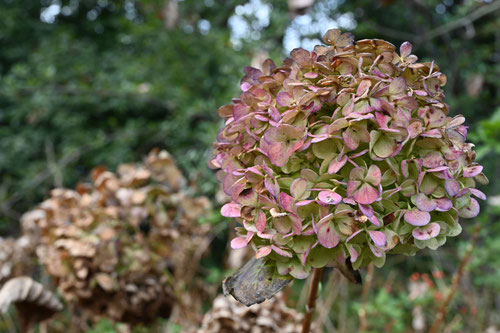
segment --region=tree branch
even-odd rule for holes
[[[405,40],[411,41],[418,44],[435,38],[459,28],[463,27],[471,29],[471,24],[475,21],[486,15],[490,14],[500,9],[500,1],[494,1],[492,3],[478,7],[477,9],[466,15],[458,19],[435,28],[421,35],[417,35],[377,24],[378,23],[371,24],[371,27],[378,32],[394,39]]]
[[[500,9],[500,1],[495,1],[490,4],[481,6],[474,11],[467,15],[456,20],[443,25],[432,30],[420,37],[415,37],[415,42],[420,43],[434,38],[447,33],[458,28],[470,26],[469,25],[473,22],[484,16],[494,12]]]

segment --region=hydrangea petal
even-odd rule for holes
[[[320,191],[318,195],[318,199],[322,202],[326,204],[335,205],[339,203],[342,199],[342,197],[338,194],[333,191],[329,190],[323,190],[325,191]]]
[[[453,205],[452,201],[448,198],[438,198],[440,199],[435,199],[435,200],[437,204],[436,210],[439,211],[449,211]]]
[[[257,215],[256,221],[255,224],[258,231],[261,232],[265,230],[266,226],[266,219],[267,221],[266,215],[263,211],[259,211]]]
[[[386,244],[386,237],[384,233],[380,231],[369,230],[368,233],[370,237],[373,241],[376,246],[381,247],[385,246]]]
[[[279,92],[276,97],[276,102],[277,100],[278,105],[286,107],[291,105],[293,103],[293,99],[291,95],[289,93],[285,92]]]
[[[271,245],[271,249],[279,255],[285,257],[291,258],[294,256],[290,252],[279,247],[275,245]]]
[[[486,195],[481,191],[477,189],[471,188],[469,188],[469,191],[478,198],[482,200],[486,200]]]
[[[340,237],[339,236],[336,232],[332,223],[330,221],[326,223],[317,224],[317,233],[318,239],[321,245],[322,245],[326,248],[332,248],[336,246],[337,246],[340,241]]]
[[[237,237],[231,240],[231,248],[234,249],[240,249],[246,247],[248,244],[246,237]]]
[[[271,246],[266,246],[259,248],[256,253],[255,257],[258,259],[264,257],[265,257],[270,254],[272,250]]]
[[[477,176],[477,175],[481,173],[483,169],[483,167],[479,165],[473,165],[475,166],[471,166],[464,168],[463,173],[463,177],[468,177],[468,178]]]
[[[380,184],[382,177],[382,175],[380,169],[377,165],[374,164],[370,166],[367,172],[367,174],[365,178],[365,181],[369,182],[370,184],[374,186],[378,186]]]
[[[328,173],[331,174],[335,174],[346,164],[347,160],[347,156],[341,156],[343,157],[338,156],[332,160],[328,168]]]
[[[365,183],[354,193],[353,197],[356,202],[367,205],[372,203],[376,201],[378,198],[380,193],[379,192],[376,188],[366,183]]]
[[[476,217],[479,213],[480,208],[479,204],[476,199],[470,198],[470,203],[467,207],[463,207],[463,208],[459,210],[459,216],[465,218],[471,218]]]
[[[444,184],[446,191],[447,192],[449,196],[453,197],[457,195],[460,190],[460,186],[459,182],[455,179],[447,179]]]
[[[412,234],[415,239],[422,240],[428,240],[434,238],[438,236],[440,232],[440,225],[437,223],[433,222],[423,227],[418,227],[414,229],[413,228]]]
[[[235,217],[240,217],[241,215],[241,209],[240,205],[233,203],[229,203],[222,206],[221,210],[221,214],[222,216],[234,218]]]
[[[280,203],[283,208],[284,209],[289,212],[293,212],[293,204],[294,200],[291,196],[284,192],[281,192],[279,196]]]
[[[290,191],[292,195],[292,197],[296,199],[300,199],[304,194],[307,190],[307,186],[308,184],[306,180],[302,178],[298,178],[293,181],[290,187]]]
[[[405,221],[410,224],[416,226],[422,226],[427,225],[430,221],[431,218],[429,213],[427,212],[422,211],[414,209],[415,210],[410,210],[405,213],[404,216]]]
[[[412,44],[407,41],[405,41],[400,47],[400,54],[402,58],[405,58],[411,54],[412,48]]]
[[[437,205],[437,204],[436,200],[431,199],[427,197],[424,193],[418,193],[415,200],[417,208],[422,211],[429,212],[430,212],[436,209]]]

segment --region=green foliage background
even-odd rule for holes
[[[168,29],[165,24],[165,0],[122,1],[104,0],[0,0],[0,230],[2,235],[16,234],[20,215],[41,200],[56,186],[73,186],[88,175],[90,169],[98,165],[105,165],[112,169],[122,162],[139,160],[153,147],[164,147],[172,153],[199,193],[214,198],[217,187],[214,173],[205,166],[220,124],[216,110],[238,94],[243,68],[259,53],[265,52],[279,64],[291,46],[309,45],[334,24],[355,34],[356,38],[383,38],[398,46],[407,39],[414,44],[413,52],[426,61],[434,59],[448,78],[447,98],[452,114],[465,114],[470,130],[470,137],[477,147],[478,157],[491,181],[490,185],[482,189],[498,204],[484,204],[478,220],[482,225],[481,236],[473,257],[465,288],[481,297],[478,307],[487,312],[479,324],[481,329],[493,324],[500,325],[500,226],[499,221],[500,137],[499,78],[500,40],[499,1],[448,0],[372,1],[317,0],[304,17],[291,13],[285,1],[257,0],[184,0],[178,2],[178,20]],[[452,241],[438,253],[427,252],[417,258],[395,258],[383,269],[376,272],[382,280],[390,274],[397,274],[402,290],[411,272],[441,269],[451,278],[465,247],[474,221],[467,221],[462,236]],[[399,294],[381,293],[375,289],[371,306],[382,316],[392,316],[402,323],[404,314],[398,311],[404,302]],[[207,271],[222,270],[216,259],[208,258]],[[379,317],[372,325],[374,333],[381,324]],[[215,245],[221,247],[226,240],[223,236]],[[356,317],[356,305],[353,301],[353,312]]]

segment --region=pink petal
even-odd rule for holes
[[[354,247],[350,244],[346,244],[347,249],[349,253],[351,263],[356,261],[358,257],[358,253]]]
[[[264,246],[257,250],[255,257],[258,259],[264,257],[265,257],[270,254],[272,250],[271,246]]]
[[[471,218],[475,217],[479,214],[480,208],[479,204],[478,203],[475,199],[471,198],[470,203],[468,207],[465,207],[459,210],[459,216],[465,218]]]
[[[383,255],[383,251],[379,248],[375,246],[369,242],[368,241],[368,245],[373,254],[377,257],[382,257]]]
[[[347,160],[347,156],[344,156],[340,157],[340,155],[333,159],[329,166],[328,171],[329,174],[335,174],[346,164]]]
[[[356,205],[356,201],[353,200],[349,198],[343,198],[343,200],[342,201],[347,204]]]
[[[481,191],[473,188],[469,188],[469,191],[478,198],[484,200],[486,200],[486,195]]]
[[[256,227],[259,232],[263,232],[265,230],[266,226],[266,219],[267,221],[266,215],[263,211],[259,211],[257,215],[256,221],[255,224]]]
[[[290,253],[290,252],[283,249],[277,246],[273,245],[271,245],[272,250],[274,251],[281,256],[288,257],[290,258],[294,256]]]
[[[246,239],[246,237],[235,237],[231,242],[231,248],[234,249],[238,249],[246,247],[248,243]]]
[[[258,231],[257,236],[263,239],[272,239],[272,238],[276,233],[276,231],[271,229],[269,229],[263,232],[259,232]]]
[[[280,167],[284,166],[293,153],[292,147],[288,145],[280,143],[275,143],[271,144],[265,141],[266,140],[261,140],[261,149],[264,154],[268,157],[273,165]]]
[[[380,226],[381,225],[380,221],[376,215],[372,215],[372,216],[368,218],[369,221],[376,226]]]
[[[445,161],[441,153],[437,152],[433,152],[429,154],[422,158],[423,162],[423,166],[427,168],[436,168],[445,165]]]
[[[367,92],[370,87],[372,83],[371,80],[362,80],[360,84],[358,86],[356,94],[357,96],[361,96]]]
[[[283,106],[290,106],[294,101],[292,97],[289,93],[285,92],[279,92],[276,97],[276,102],[277,100],[278,105]]]
[[[276,180],[268,177],[266,177],[264,181],[264,184],[269,193],[274,197],[277,197],[279,193],[279,187]]]
[[[447,166],[440,166],[438,167],[432,168],[427,170],[427,172],[439,172],[444,171],[449,169],[449,167]]]
[[[400,54],[402,58],[405,58],[411,54],[412,48],[412,44],[407,41],[405,41],[400,47]]]
[[[447,193],[448,193],[449,196],[453,197],[457,195],[460,190],[460,185],[458,181],[454,179],[450,179],[446,180],[444,185]]]
[[[376,246],[381,247],[385,246],[386,242],[386,237],[384,233],[380,231],[377,231],[369,230],[368,233],[371,239],[372,239]]]
[[[283,208],[284,209],[289,212],[293,212],[293,197],[283,192],[281,192],[279,196],[280,203]]]
[[[326,204],[335,205],[339,203],[342,199],[342,197],[338,194],[333,191],[329,190],[325,190],[318,193],[318,199],[322,202]]]
[[[240,217],[241,215],[241,209],[239,205],[234,203],[229,203],[222,206],[221,211],[221,215],[227,217]]]
[[[292,222],[292,229],[294,234],[299,235],[301,234],[302,230],[302,220],[298,215],[294,214],[290,214],[289,216]]]
[[[404,218],[406,222],[412,225],[417,226],[422,226],[427,225],[430,221],[431,218],[429,213],[418,210],[410,210],[405,213]]]
[[[428,131],[421,134],[422,137],[439,138],[443,137],[442,136],[440,131],[436,129],[432,129]]]
[[[320,243],[322,245],[326,248],[332,248],[338,245],[340,241],[340,237],[339,236],[336,232],[332,223],[329,221],[330,222],[322,223],[317,225],[317,236]]]
[[[343,138],[346,145],[349,149],[354,150],[358,148],[360,141],[359,136],[353,132],[349,127],[348,129],[343,132],[342,135]]]
[[[436,200],[431,199],[427,197],[424,193],[419,193],[416,198],[415,200],[417,208],[422,211],[426,212],[430,212],[436,209],[437,205],[437,204]]]
[[[361,211],[365,216],[369,217],[373,216],[373,208],[371,206],[367,205],[360,204],[358,205]]]
[[[446,211],[450,210],[453,204],[451,200],[447,198],[441,198],[439,199],[435,199],[435,200],[437,204],[436,210],[439,211]]]
[[[482,172],[483,168],[483,167],[479,165],[474,165],[476,166],[470,166],[463,169],[463,177],[472,177],[476,176]]]
[[[440,232],[440,225],[437,223],[433,222],[424,227],[420,228],[415,228],[412,232],[412,234],[415,239],[422,240],[428,240],[434,238],[438,236]]]
[[[318,74],[314,72],[308,72],[304,74],[305,79],[306,78],[313,79],[319,76],[318,75]]]
[[[349,180],[347,186],[347,195],[348,197],[352,197],[356,190],[361,186],[362,182],[358,180]],[[351,174],[352,176],[352,171]]]
[[[378,199],[379,195],[379,191],[374,187],[370,185],[365,183],[355,192],[353,197],[355,201],[359,203],[368,205],[374,202]]]

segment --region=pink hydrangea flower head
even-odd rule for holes
[[[222,215],[237,219],[243,226],[237,229],[238,236],[230,243],[236,248],[250,246],[255,249],[257,258],[267,258],[276,264],[279,272],[298,278],[306,278],[313,267],[324,267],[340,258],[351,258],[354,269],[372,262],[381,267],[388,253],[402,253],[411,255],[426,247],[435,249],[445,243],[446,237],[460,234],[459,217],[473,218],[480,212],[476,198],[485,199],[484,194],[475,188],[477,183],[488,183],[481,167],[476,163],[472,144],[466,142],[467,130],[462,116],[449,117],[443,94],[446,77],[433,62],[418,63],[410,43],[404,42],[398,51],[390,42],[377,39],[354,41],[353,35],[330,29],[324,36],[325,45],[316,46],[313,52],[295,48],[281,66],[276,66],[270,59],[263,63],[263,70],[247,67],[241,83],[242,94],[230,104],[221,107],[218,114],[226,121],[218,137],[210,165],[215,169],[231,202],[222,207]]]

